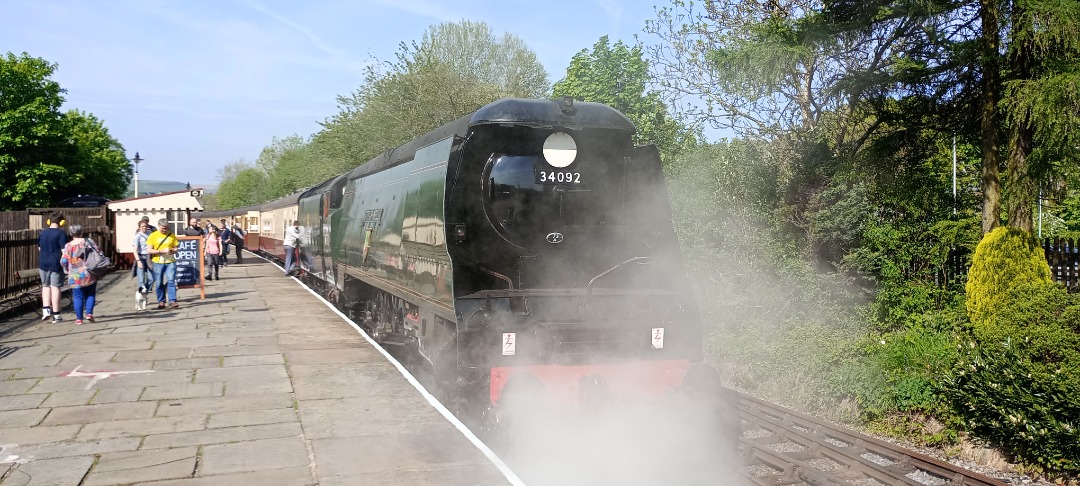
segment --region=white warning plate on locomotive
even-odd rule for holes
[[[516,354],[516,333],[502,333],[502,355],[507,356]]]

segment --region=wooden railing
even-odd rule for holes
[[[38,284],[36,281],[28,281],[16,277],[15,272],[32,268],[39,268],[39,257],[38,238],[43,229],[30,230],[0,231],[0,300],[12,297]],[[84,234],[95,241],[102,250],[115,262],[117,258],[113,230],[107,226],[84,227]]]

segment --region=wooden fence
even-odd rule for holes
[[[1044,239],[1041,244],[1051,271],[1053,280],[1063,285],[1072,292],[1080,292],[1080,244],[1080,240],[1058,239]],[[944,265],[935,279],[939,286],[957,286],[962,287],[966,283],[968,270],[971,264],[972,253],[966,249],[954,249],[948,256]]]
[[[16,271],[39,267],[39,257],[38,238],[43,229],[30,230],[20,230],[0,232],[0,300],[7,299],[39,284],[35,281],[19,281],[14,275]],[[95,241],[107,256],[115,262],[117,258],[113,230],[107,226],[84,227],[84,234]]]
[[[20,211],[4,211],[0,212],[0,231],[11,231],[16,230],[29,229],[29,210],[22,210]]]
[[[1080,248],[1077,240],[1059,239],[1044,239],[1042,244],[1054,280],[1062,284],[1071,291],[1080,291]]]

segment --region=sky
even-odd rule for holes
[[[115,0],[96,2],[69,0],[3,0],[0,12],[0,52],[26,53],[59,65],[52,79],[67,91],[62,109],[78,109],[96,115],[125,149],[130,160],[138,151],[140,179],[191,182],[193,186],[218,184],[220,166],[240,160],[253,162],[273,138],[296,134],[306,137],[320,130],[319,123],[337,113],[336,96],[352,94],[362,83],[364,68],[375,59],[392,61],[400,43],[418,42],[429,25],[464,20],[485,21],[497,36],[508,32],[522,39],[545,67],[552,83],[562,78],[573,54],[590,47],[603,35],[632,44],[663,0],[550,0],[544,1],[504,0],[450,1],[428,0],[189,0],[185,1]]]

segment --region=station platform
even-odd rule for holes
[[[243,263],[222,268],[221,280],[208,283],[203,301],[197,289],[179,290],[180,309],[155,310],[152,296],[147,311],[135,311],[134,282],[126,272],[117,272],[100,281],[94,322],[75,326],[73,312],[65,308],[62,323],[43,321],[33,314],[0,322],[0,486],[65,485],[97,486],[131,484],[163,486],[228,485],[484,485],[521,484],[511,471],[409,378],[383,351],[370,343],[345,318],[275,266],[247,253]]]

